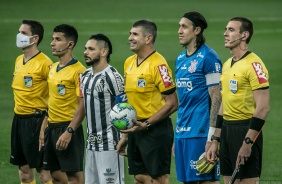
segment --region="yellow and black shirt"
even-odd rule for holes
[[[15,103],[14,112],[20,115],[29,115],[34,113],[36,109],[43,111],[47,110],[48,93],[47,80],[50,68],[53,63],[50,58],[41,52],[38,53],[38,54],[25,63],[24,63],[23,59],[24,55],[18,56],[15,62],[15,66],[13,76],[12,87],[14,94],[14,99]]]
[[[157,52],[154,52],[146,58],[140,65],[137,65],[137,56],[136,54],[127,58],[124,64],[125,84],[125,90],[128,99],[128,103],[132,105],[137,111],[137,120],[147,119],[157,112],[165,103],[164,99],[162,98],[162,94],[167,95],[172,93],[176,90],[175,84],[172,78],[172,73],[165,59],[162,55]]]
[[[74,59],[68,63],[65,67],[61,68],[59,66],[59,62],[53,64],[50,70],[48,81],[49,91],[48,114],[48,121],[51,123],[55,123],[66,122],[71,121],[76,110],[78,105],[77,97],[82,97],[81,86],[81,82],[80,80],[81,74],[87,69],[78,61]]]
[[[222,70],[222,74],[220,79],[221,85],[223,112],[224,119],[230,121],[239,120],[243,120],[248,119],[252,117],[255,110],[255,104],[253,96],[253,91],[262,88],[269,88],[268,71],[261,59],[255,54],[248,51],[241,59],[232,64],[232,58],[229,58],[224,64]]]

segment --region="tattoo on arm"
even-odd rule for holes
[[[220,89],[219,85],[215,85],[217,86],[212,86],[208,88],[209,93],[211,100],[210,117],[210,125],[211,127],[215,127],[216,125],[216,120],[217,116],[220,106],[222,100],[221,98]]]

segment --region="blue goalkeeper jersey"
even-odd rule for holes
[[[186,50],[179,54],[176,60],[175,72],[176,76],[176,82],[179,101],[178,114],[176,123],[175,134],[175,138],[184,138],[207,137],[208,132],[209,128],[210,116],[210,97],[208,91],[208,87],[216,85],[219,85],[219,81],[222,67],[221,61],[216,52],[205,44],[204,44],[192,55],[187,57]]]

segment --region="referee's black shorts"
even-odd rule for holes
[[[44,143],[45,141],[44,150],[44,154],[43,165],[44,169],[54,171],[60,170],[64,172],[76,172],[83,171],[83,163],[85,146],[84,145],[84,136],[82,124],[76,129],[75,134],[73,134],[70,142],[66,150],[60,150],[56,149],[56,144],[59,138],[66,130],[70,122],[64,122],[62,123],[49,123],[47,129],[46,127],[45,132]]]
[[[42,162],[43,156],[43,148],[39,153],[39,136],[42,123],[46,113],[45,111],[41,111],[42,114],[37,116],[33,114],[29,115],[21,115],[15,114],[13,120],[11,132],[11,149],[10,162],[11,164],[20,166],[27,165],[31,168],[43,168]]]
[[[246,134],[249,129],[250,119],[246,120],[234,121],[224,121],[221,131],[221,138],[219,155],[220,161],[220,171],[223,176],[231,176],[235,168],[238,152],[242,145],[245,138]],[[261,132],[252,147],[251,155],[245,163],[245,165],[242,165],[238,176],[239,179],[249,178],[260,177],[261,173],[262,163],[263,137],[262,132]]]
[[[172,123],[170,118],[167,118],[151,126],[150,126],[149,130],[146,130],[134,133],[128,135],[128,150],[127,148],[128,158],[129,174],[133,175],[144,174],[149,174],[152,178],[156,178],[166,174],[170,174],[171,158],[171,150],[173,142],[173,136],[174,138]]]

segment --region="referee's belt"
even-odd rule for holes
[[[16,116],[24,118],[28,118],[33,117],[39,118],[47,114],[47,111],[43,111],[36,109],[33,114],[24,115],[16,114]]]

